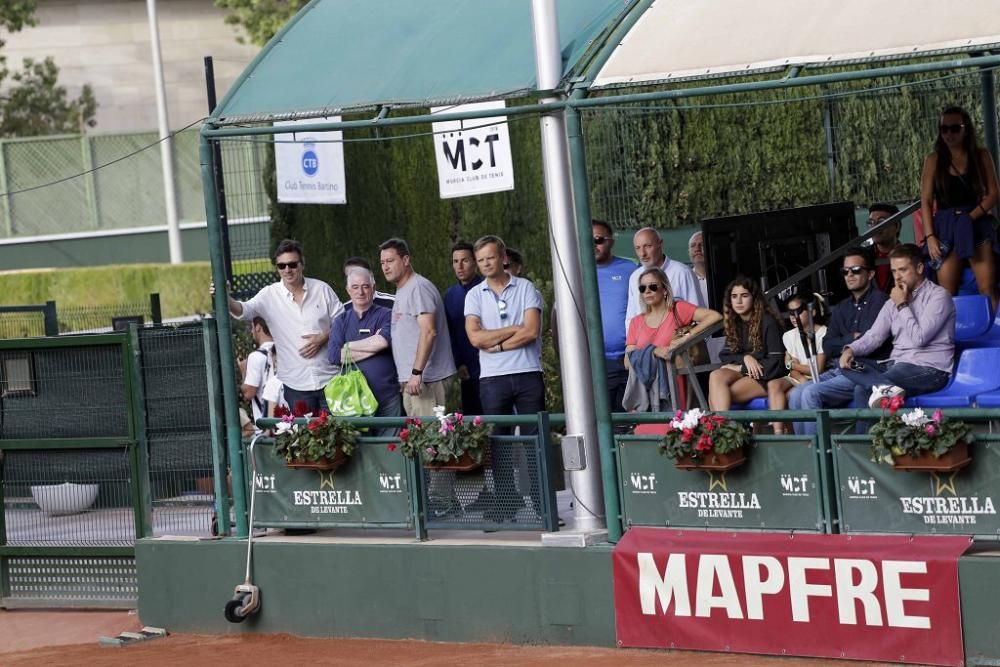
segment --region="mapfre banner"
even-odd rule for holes
[[[630,647],[669,648],[874,660],[960,666],[964,659],[959,598],[957,558],[970,546],[966,537],[922,536],[795,535],[684,531],[654,528],[631,528],[615,548],[613,558],[617,638],[620,645]]]

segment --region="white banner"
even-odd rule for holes
[[[510,190],[514,189],[512,158],[506,116],[438,122],[433,123],[435,154],[438,171],[440,196],[444,199]],[[431,113],[454,113],[473,110],[490,109],[505,109],[505,104],[503,100],[444,107],[431,107]]]
[[[278,201],[285,203],[335,204],[346,204],[346,184],[342,138],[342,131],[323,132],[299,132],[275,135],[276,184]],[[341,120],[340,115],[319,119],[274,122],[275,126],[315,124],[324,121],[337,122]]]

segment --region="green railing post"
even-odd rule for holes
[[[555,487],[552,476],[553,468],[551,438],[551,427],[548,412],[542,411],[537,414],[537,425],[536,443],[539,466],[539,472],[541,479],[540,495],[542,502],[544,529],[548,532],[558,532],[559,521]]]
[[[419,455],[409,459],[407,468],[412,479],[410,486],[411,504],[416,540],[421,541],[427,541],[426,514],[423,500],[425,496],[425,483],[424,472]]]
[[[46,336],[59,336],[59,331],[56,302],[52,300],[46,302],[43,312],[44,320],[44,330]]]
[[[613,433],[610,404],[607,389],[602,321],[593,245],[585,151],[580,113],[576,108],[567,107],[565,114],[567,136],[571,166],[571,173],[584,292],[582,296],[586,318],[588,343],[597,426],[597,433],[608,540],[614,544],[621,538],[622,532],[616,465],[613,449]],[[596,463],[588,460],[585,465],[590,466]]]
[[[231,530],[230,513],[230,499],[226,481],[225,432],[223,414],[224,409],[221,403],[220,374],[219,360],[217,350],[217,334],[214,320],[204,320],[202,329],[204,350],[206,364],[209,419],[212,446],[213,478],[218,535],[229,535]]]
[[[128,423],[130,434],[129,459],[132,478],[132,494],[136,539],[151,535],[152,519],[152,504],[149,480],[148,445],[146,434],[146,420],[144,391],[141,368],[141,352],[137,327],[134,323],[129,325],[128,333],[122,346],[123,350],[124,387],[129,418]]]
[[[816,444],[822,478],[820,490],[823,506],[823,512],[827,525],[827,533],[839,533],[839,521],[833,500],[837,495],[837,488],[832,467],[832,445],[830,412],[825,410],[818,410],[816,414]]]
[[[248,536],[247,499],[247,490],[234,370],[234,358],[231,323],[228,307],[224,257],[213,175],[213,151],[207,137],[202,132],[199,142],[199,150],[203,192],[205,204],[212,275],[212,279],[217,287],[214,299],[214,310],[218,331],[220,370],[222,382],[222,397],[226,428],[226,438],[232,481],[237,536]]]
[[[150,303],[150,307],[152,323],[155,325],[162,325],[162,315],[160,293],[152,293],[149,295]]]

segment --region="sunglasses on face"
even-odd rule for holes
[[[599,236],[593,237],[593,241],[595,245],[601,245],[611,240],[611,237]]]
[[[641,284],[638,286],[638,290],[640,293],[644,293],[648,290],[652,293],[656,293],[660,288],[659,284],[653,283],[655,284]]]
[[[857,276],[868,270],[863,266],[852,266],[850,267],[843,267],[839,270],[842,276],[854,275]]]
[[[277,270],[294,269],[298,269],[300,262],[296,261],[292,261],[294,262],[289,262],[285,263],[281,262],[276,263]]]
[[[964,124],[941,124],[939,127],[940,134],[945,134],[952,133],[956,134],[961,132],[965,128]]]

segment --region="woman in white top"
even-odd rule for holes
[[[787,393],[795,386],[813,379],[799,329],[808,331],[809,323],[809,315],[802,299],[795,295],[786,304],[792,328],[783,334],[782,339],[786,351],[785,364],[789,372],[786,376],[768,381],[768,405],[771,410],[784,410],[787,405]],[[826,331],[827,307],[824,299],[817,294],[814,301],[813,324],[816,342],[816,367],[822,374],[826,361],[826,356],[823,351],[823,341]],[[775,422],[773,426],[775,434],[784,434],[786,424]]]

